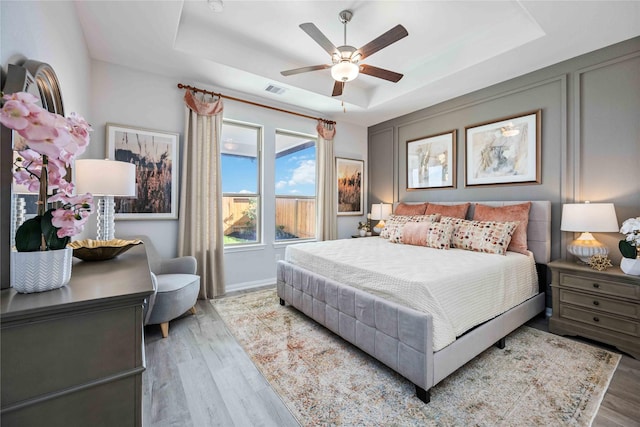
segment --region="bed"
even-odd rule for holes
[[[544,310],[546,281],[545,267],[550,259],[550,201],[532,201],[527,229],[528,255],[507,252],[506,256],[471,253],[457,249],[443,250],[423,248],[432,251],[437,257],[429,266],[416,268],[416,262],[411,260],[413,250],[406,245],[392,243],[379,237],[291,245],[277,267],[277,291],[281,304],[289,304],[405,377],[415,385],[417,397],[428,404],[431,388],[474,357],[495,343],[503,349],[505,336]],[[446,257],[475,269],[487,263],[489,280],[501,293],[513,291],[506,303],[494,304],[494,297],[481,299],[485,284],[476,284],[474,275],[451,266],[446,266]],[[503,206],[524,203],[523,202],[476,202],[490,206]],[[531,267],[537,279],[533,286],[527,272]],[[415,286],[418,280],[434,282],[424,288]],[[404,289],[404,293],[388,293],[386,288]],[[471,302],[469,306],[455,305],[456,300]],[[467,218],[473,218],[472,203]],[[505,263],[507,267],[493,266],[494,261],[498,264]],[[419,270],[431,272],[419,277]],[[457,282],[466,284],[456,291]]]

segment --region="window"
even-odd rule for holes
[[[249,125],[225,120],[222,126],[221,164],[222,176],[224,245],[231,245],[255,243],[260,242],[260,178],[261,174],[260,165],[261,127]]]
[[[299,239],[310,239],[316,237],[316,138],[284,131],[277,131],[275,141],[276,158],[275,163],[275,189],[276,199],[275,211],[276,241]]]

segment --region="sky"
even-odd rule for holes
[[[315,196],[315,147],[309,147],[296,152],[276,159],[275,172],[276,195],[294,195]],[[244,157],[230,156],[222,154],[222,185],[224,193],[257,193],[258,179],[258,173],[257,160]],[[265,182],[265,186],[275,184]]]

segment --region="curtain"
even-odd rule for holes
[[[317,215],[318,221],[317,240],[333,240],[337,238],[337,224],[336,220],[337,216],[337,183],[334,154],[334,144],[333,140],[335,133],[335,125],[319,121],[316,129],[318,133],[317,166]]]
[[[225,293],[223,259],[223,236],[220,143],[223,105],[221,99],[205,102],[205,96],[198,100],[191,91],[187,90],[184,97],[185,109],[185,125],[181,177],[181,189],[179,215],[178,256],[192,255],[196,258],[201,279],[199,299],[209,299]]]

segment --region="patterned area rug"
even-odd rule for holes
[[[281,307],[273,289],[213,300],[214,307],[265,377],[300,423],[306,426],[326,425],[469,426],[547,426],[556,425],[587,426],[591,424],[620,358],[617,354],[524,326],[508,335],[505,350],[492,347],[431,389],[431,403],[425,404],[415,397],[415,388],[410,382],[289,306]]]

